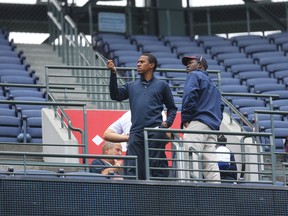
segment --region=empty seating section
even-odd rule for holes
[[[8,41],[7,37],[0,37],[0,83],[5,84],[1,86],[0,93],[0,100],[6,101],[11,100],[25,102],[33,101],[44,102],[46,101],[45,92],[34,85],[38,83],[39,80],[34,71],[30,71],[30,65],[26,64],[25,54],[21,51],[17,51],[16,47],[12,41],[14,40]],[[28,142],[32,141],[36,143],[42,143],[42,135],[41,130],[42,126],[41,119],[41,109],[47,106],[28,104],[9,104],[4,102],[0,104],[0,142]],[[37,121],[33,120],[37,117]],[[26,138],[30,137],[30,139]]]

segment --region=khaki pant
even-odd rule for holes
[[[207,179],[212,180],[214,180],[209,183],[219,183],[220,181],[220,175],[219,168],[217,162],[208,162],[211,161],[217,161],[217,156],[215,150],[215,144],[211,144],[216,142],[217,140],[217,136],[212,134],[199,134],[185,133],[183,137],[184,142],[185,141],[192,141],[196,143],[192,143],[186,142],[184,143],[185,149],[187,152],[190,148],[190,150],[195,151],[204,151],[200,154],[202,154],[203,164],[203,173],[204,179]],[[198,130],[196,131],[207,130],[205,131],[211,130],[208,126],[198,121],[193,121],[189,123],[188,127],[184,127],[184,130]],[[193,170],[197,170],[199,169],[199,162],[193,162]],[[198,154],[197,152],[192,154],[193,160],[197,160],[198,158]],[[193,175],[197,178],[199,178],[199,172],[195,171],[193,173]],[[205,153],[205,151],[210,152],[215,152],[214,154],[212,153]],[[214,172],[205,172],[205,170],[210,171],[216,171]],[[189,163],[188,162],[186,168],[190,167],[189,166]],[[206,141],[209,142],[213,142],[211,143],[205,143]],[[196,142],[198,141],[199,143]]]

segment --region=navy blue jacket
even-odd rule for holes
[[[216,86],[213,82],[209,77],[206,71],[199,70],[188,73],[186,82],[184,88],[182,103],[181,120],[181,125],[186,122],[196,121],[200,121],[208,126],[213,130],[219,130],[223,115],[221,107],[221,95]]]
[[[143,132],[145,127],[153,128],[161,125],[162,121],[162,117],[163,105],[165,105],[167,109],[167,119],[166,121],[169,128],[172,125],[177,113],[177,107],[175,106],[174,99],[169,86],[166,81],[159,80],[153,76],[153,78],[149,81],[144,80],[142,76],[138,80],[125,83],[122,87],[118,88],[117,80],[117,76],[113,73],[111,73],[109,86],[110,90],[110,96],[112,100],[122,101],[129,98],[131,113],[131,119],[132,125],[130,130],[130,134],[134,133]]]

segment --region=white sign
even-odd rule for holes
[[[125,14],[121,13],[113,13],[103,12],[99,12],[98,15],[99,26],[98,30],[101,31],[110,32],[125,33],[126,31],[126,19]]]

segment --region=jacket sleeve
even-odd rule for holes
[[[112,100],[121,101],[122,101],[128,98],[128,92],[127,88],[128,88],[126,84],[121,88],[118,88],[117,77],[117,75],[111,72],[110,77],[109,87],[110,93],[110,97]]]

